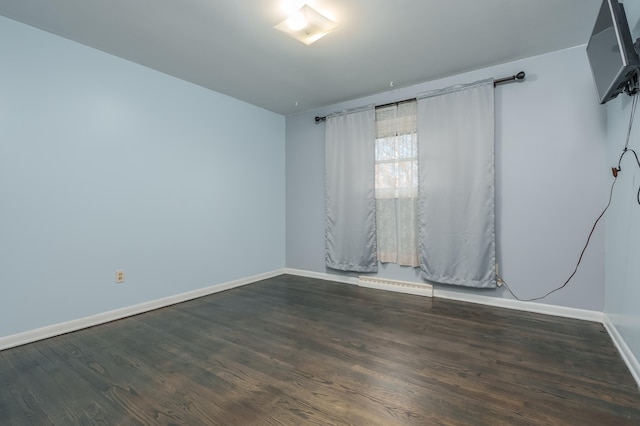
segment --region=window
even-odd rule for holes
[[[396,263],[400,265],[418,267],[417,247],[418,243],[417,233],[418,165],[416,120],[416,100],[376,108],[375,177],[376,215],[378,258],[382,263]]]

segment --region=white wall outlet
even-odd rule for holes
[[[116,283],[124,283],[125,279],[125,275],[124,270],[116,270]]]

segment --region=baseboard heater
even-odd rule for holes
[[[433,289],[432,285],[425,283],[417,283],[394,280],[364,276],[358,276],[358,285],[364,287],[397,292],[429,297],[433,297]]]

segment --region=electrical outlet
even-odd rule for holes
[[[124,283],[125,279],[125,275],[124,270],[116,270],[116,283]]]

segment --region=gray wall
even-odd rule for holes
[[[622,164],[622,171],[616,184],[613,202],[607,214],[606,243],[606,279],[605,312],[613,323],[636,359],[636,365],[640,358],[640,207],[636,200],[640,179],[640,172],[631,154],[627,154]],[[622,95],[607,104],[608,122],[608,135],[607,142],[610,166],[616,166],[625,143],[630,114],[631,98],[626,95]],[[640,2],[625,1],[625,6],[628,19],[634,38],[640,37]],[[629,147],[640,153],[640,118],[636,112],[634,130],[631,136]],[[640,374],[640,370],[635,373]]]
[[[381,104],[412,97],[421,92],[491,77],[502,77],[523,70],[527,72],[527,82],[504,85],[496,88],[496,174],[498,259],[501,273],[516,294],[523,298],[540,296],[563,283],[573,270],[590,228],[606,203],[607,164],[605,146],[606,110],[597,103],[584,46],[582,46],[375,95],[286,118],[286,266],[290,268],[321,273],[340,274],[324,266],[324,124],[314,124],[313,117],[368,104]],[[600,311],[604,308],[604,225],[595,232],[578,274],[570,285],[542,301],[552,305]],[[419,282],[415,269],[390,265],[381,267],[378,276]],[[450,290],[511,299],[504,288],[480,291],[438,286]]]
[[[0,17],[0,289],[0,337],[52,325],[283,268],[285,263],[284,138],[284,117],[30,27]],[[115,269],[125,269],[126,283],[115,285]]]

